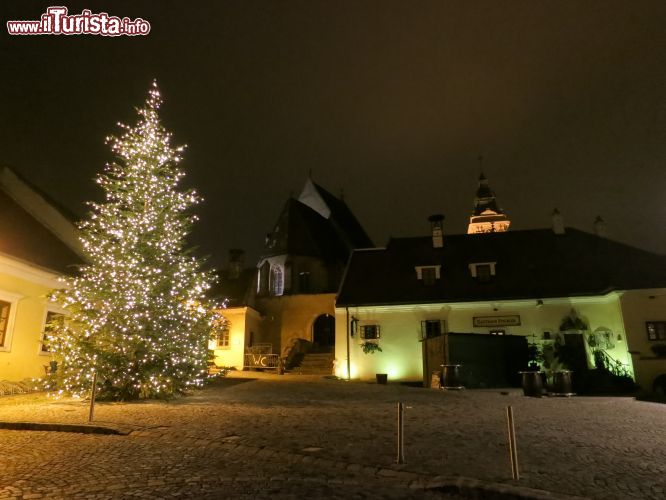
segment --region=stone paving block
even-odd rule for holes
[[[425,489],[428,485],[429,484],[429,480],[422,478],[420,478],[410,482],[408,486],[411,489],[417,490],[421,490]]]
[[[354,463],[351,463],[347,465],[346,470],[354,472],[356,472],[360,471],[363,467],[363,465]]]
[[[393,477],[397,476],[397,471],[390,469],[384,468],[382,468],[378,470],[376,474],[379,476],[386,477]]]
[[[413,472],[403,471],[396,471],[395,478],[406,482],[407,484],[418,478],[418,474]]]
[[[265,448],[260,450],[256,453],[256,458],[259,459],[268,459],[272,457],[275,453],[272,449]]]

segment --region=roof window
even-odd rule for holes
[[[417,266],[415,267],[417,279],[422,281],[425,286],[433,285],[437,280],[441,278],[441,265],[436,265],[432,266]]]
[[[478,282],[487,282],[491,281],[492,277],[496,275],[496,262],[478,262],[469,264],[470,273],[473,278],[477,279]]]

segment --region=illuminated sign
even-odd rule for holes
[[[473,327],[491,327],[514,326],[520,326],[521,324],[520,315],[507,315],[503,316],[495,316],[473,317]]]

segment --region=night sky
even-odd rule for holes
[[[252,265],[289,195],[298,195],[311,169],[313,179],[335,194],[344,188],[345,199],[377,245],[384,245],[389,237],[428,234],[427,215],[445,213],[445,232],[465,233],[480,170],[478,158],[515,230],[549,226],[551,209],[558,207],[567,225],[590,231],[596,215],[606,218],[610,238],[666,254],[666,3],[662,1],[385,1],[186,1],[40,2],[5,0],[0,5],[3,31],[0,48],[0,164],[11,166],[76,214],[86,214],[85,200],[101,198],[92,178],[113,158],[103,138],[118,131],[117,122],[133,123],[153,78],[157,78],[164,97],[162,118],[177,144],[189,145],[182,166],[188,172],[187,185],[196,187],[205,198],[192,240],[220,266],[230,247],[244,248]],[[71,14],[85,9],[149,21],[153,31],[146,37],[56,36],[7,36],[5,24],[8,19],[37,19],[52,4],[67,4]]]

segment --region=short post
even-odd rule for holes
[[[398,404],[398,431],[397,454],[397,464],[405,464],[404,455],[404,406],[400,401]]]
[[[91,395],[90,409],[89,413],[89,417],[88,421],[89,423],[93,421],[96,392],[96,371],[94,371],[93,374],[92,388]]]
[[[513,412],[512,406],[507,406],[507,419],[509,439],[509,448],[511,465],[512,475],[512,480],[518,480],[520,479],[518,463],[516,440]]]

